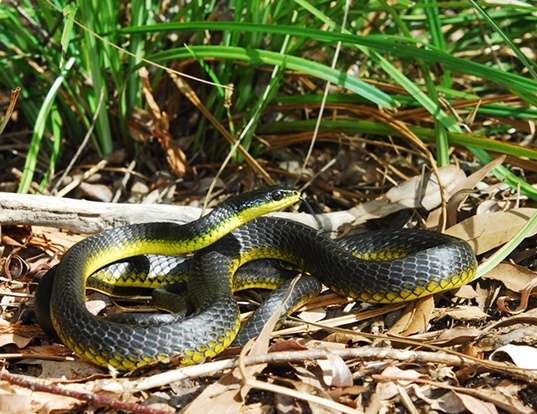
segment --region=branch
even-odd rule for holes
[[[263,355],[243,358],[244,366],[273,363],[301,362],[308,360],[326,359],[329,354],[336,355],[344,359],[373,360],[394,360],[409,363],[438,363],[455,367],[472,367],[493,369],[484,361],[477,361],[467,358],[442,352],[435,352],[404,350],[397,350],[388,348],[372,347],[362,347],[328,351],[322,350],[290,351],[275,352]],[[117,389],[119,384],[125,392],[134,392],[148,390],[186,379],[212,375],[220,371],[237,367],[238,363],[237,357],[223,360],[215,361],[197,365],[184,367],[136,380],[100,380],[96,383],[104,390],[109,389]],[[514,371],[508,370],[509,375],[531,382],[537,381],[537,374],[531,371],[521,370]],[[500,367],[496,367],[496,371],[500,371]]]
[[[0,192],[0,223],[7,225],[21,224],[57,227],[80,233],[94,233],[109,228],[128,224],[148,222],[170,222],[185,223],[199,218],[202,210],[195,207],[152,204],[105,203],[48,196],[10,193]],[[348,223],[359,224],[373,218],[378,218],[406,208],[424,207],[429,210],[438,206],[441,200],[439,196],[438,185],[434,177],[426,177],[426,181],[418,175],[390,190],[379,199],[360,204],[346,211],[319,214],[315,216],[303,213],[276,213],[275,216],[286,217],[326,231],[335,231],[342,225]],[[464,173],[454,165],[439,169],[441,181],[447,193],[455,189],[465,178]]]
[[[34,380],[24,376],[11,374],[3,370],[0,374],[0,379],[34,391],[44,392],[68,397],[88,402],[96,406],[104,406],[113,408],[117,410],[123,410],[136,413],[145,414],[169,414],[169,411],[159,410],[155,409],[135,403],[124,402],[101,395],[65,389],[66,388]]]

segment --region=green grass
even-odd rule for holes
[[[115,0],[37,1],[0,3],[0,85],[5,91],[22,86],[18,109],[33,132],[19,190],[26,193],[35,179],[46,189],[59,162],[65,161],[66,148],[76,148],[95,117],[94,150],[103,156],[120,147],[135,153],[138,147],[128,129],[134,112],[145,108],[137,68],[149,67],[156,97],[169,80],[162,67],[150,65],[147,60],[173,68],[179,67],[193,75],[224,85],[234,85],[230,106],[222,87],[187,80],[213,115],[254,155],[262,148],[254,133],[268,131],[291,132],[297,128],[312,128],[310,121],[272,122],[266,115],[277,111],[278,102],[314,106],[319,102],[326,80],[338,88],[329,94],[326,102],[365,105],[372,109],[383,108],[391,113],[422,108],[429,117],[404,120],[417,136],[435,147],[437,165],[449,165],[452,145],[467,147],[481,163],[491,158],[487,151],[535,159],[534,149],[515,145],[523,134],[507,132],[524,121],[537,119],[537,65],[524,53],[535,41],[530,34],[535,32],[537,6],[527,1],[499,5],[492,1],[446,1],[390,2],[386,0],[356,1],[350,12],[346,31],[340,28],[345,1],[235,0],[225,3],[197,0],[163,10],[161,3],[136,0],[128,3]],[[192,136],[191,146],[184,149],[190,157],[201,152],[208,160],[223,161],[229,146],[202,116],[195,125],[185,126],[182,117],[197,110],[185,103],[170,116],[175,137]],[[388,126],[359,118],[334,120],[328,112],[323,126],[380,138],[395,134]],[[451,112],[448,105],[502,95],[517,99],[471,105],[456,112],[462,117],[475,109],[474,133],[467,133],[464,123]],[[534,187],[501,166],[495,172],[499,178],[537,199]],[[343,45],[335,70],[329,66],[337,41]],[[38,155],[49,160],[47,169],[36,168]],[[297,74],[307,77],[314,90],[309,90]],[[360,76],[347,72],[353,64],[358,66]],[[100,94],[105,100],[96,117]],[[170,106],[164,94],[159,104]],[[397,93],[380,85],[400,88]],[[502,140],[493,139],[500,132]],[[514,142],[504,142],[511,136]]]

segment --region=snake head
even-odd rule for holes
[[[281,210],[298,202],[301,197],[301,193],[297,190],[278,187],[269,187],[244,193],[235,197],[230,198],[226,202],[233,211],[240,216],[242,220],[247,221],[270,212]]]

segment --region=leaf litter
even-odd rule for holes
[[[275,407],[281,412],[394,412],[400,408],[412,413],[432,410],[449,413],[533,412],[537,409],[532,395],[537,377],[527,370],[537,358],[535,300],[528,288],[536,278],[528,262],[533,256],[533,238],[528,238],[509,258],[479,280],[455,291],[407,304],[373,306],[354,302],[326,291],[299,310],[297,316],[263,332],[262,337],[240,354],[230,349],[216,359],[193,367],[148,369],[123,378],[82,361],[54,339],[46,336],[35,323],[31,313],[31,299],[38,279],[47,268],[57,263],[63,253],[85,235],[67,233],[58,229],[38,226],[15,226],[2,228],[2,290],[5,294],[1,303],[0,340],[3,374],[15,374],[29,384],[42,380],[51,392],[31,391],[11,382],[10,377],[0,377],[0,411],[5,413],[80,411],[90,407],[108,407],[108,411],[122,410],[120,403],[129,403],[134,412],[244,412],[253,413],[270,412]],[[452,166],[439,170],[443,185],[451,189],[446,192],[452,226],[446,232],[468,240],[483,259],[511,239],[536,210],[518,207],[504,212],[489,207],[479,214],[460,213],[496,199],[490,193],[485,199],[468,197],[449,204],[450,197],[472,185],[488,190],[483,181],[465,180],[463,171]],[[345,213],[358,227],[394,219],[399,222],[408,208],[425,207],[420,216],[403,218],[407,222],[440,223],[438,206],[441,201],[433,190],[422,193],[422,203],[416,202],[424,179],[417,175],[371,200],[356,203]],[[89,304],[96,314],[114,302],[93,293]],[[510,304],[525,301],[525,306],[516,316],[510,316]],[[241,367],[240,362],[263,356],[265,362]],[[318,352],[315,358],[293,359],[302,352]],[[342,223],[342,215],[335,215],[332,230]],[[354,231],[347,223],[341,231]],[[79,394],[77,399],[67,394],[72,391]],[[191,192],[192,204],[196,202],[196,195]],[[452,218],[467,217],[457,223]]]

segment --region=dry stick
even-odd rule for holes
[[[478,366],[484,367],[503,374],[508,373],[512,376],[528,382],[533,382],[537,381],[537,371],[529,369],[514,367],[494,361],[481,360],[481,359],[452,350],[443,348],[439,346],[399,336],[384,334],[376,334],[361,332],[357,332],[350,329],[326,326],[321,323],[311,322],[307,324],[325,329],[332,332],[337,332],[349,335],[376,340],[381,339],[402,344],[426,348],[462,358],[471,361]],[[288,319],[304,322],[300,319],[288,316]]]
[[[361,348],[337,349],[329,351],[323,350],[289,351],[276,352],[252,357],[247,356],[242,359],[242,363],[246,366],[252,365],[274,363],[302,362],[308,360],[326,359],[330,355],[336,355],[344,359],[373,360],[380,360],[384,359],[400,361],[410,363],[439,363],[456,367],[480,367],[482,364],[468,357],[460,355],[455,355],[442,351],[437,352],[402,350],[378,347],[359,347]],[[238,363],[237,357],[228,359],[175,369],[138,380],[129,380],[125,381],[111,380],[98,381],[104,389],[108,388],[108,384],[115,385],[120,384],[125,391],[133,392],[146,390],[166,385],[172,382],[198,377],[212,375],[220,371],[237,367]],[[537,373],[528,372],[527,380],[537,381]]]
[[[59,191],[57,192],[56,196],[61,197],[66,195],[81,184],[81,183],[89,178],[99,171],[103,169],[107,164],[107,160],[101,160],[100,162],[88,170],[80,177],[75,179]]]
[[[121,196],[123,189],[126,189],[128,181],[129,181],[134,169],[136,165],[136,161],[134,159],[128,166],[125,172],[125,174],[121,181],[121,183],[117,190],[112,199],[113,204],[114,203],[118,202]]]
[[[135,403],[130,403],[124,402],[100,395],[89,393],[71,390],[56,385],[52,385],[37,381],[24,376],[16,375],[3,371],[0,374],[0,379],[34,391],[44,392],[69,397],[90,403],[97,406],[104,406],[113,408],[117,410],[124,410],[136,413],[147,414],[169,414],[169,411],[154,409]]]
[[[81,233],[92,233],[127,224],[154,222],[167,222],[184,223],[200,218],[200,209],[195,207],[152,204],[104,203],[37,195],[20,194],[0,192],[0,223],[7,225],[19,224],[58,227]],[[399,186],[391,189],[378,199],[359,204],[348,210],[315,215],[322,222],[322,230],[329,232],[334,231],[345,223],[362,223],[372,218],[377,218],[407,208],[416,206],[415,196],[404,198],[401,192],[413,188],[422,178],[414,177]],[[430,177],[425,186],[425,197],[419,201],[430,209],[438,205],[437,195],[438,186],[434,178]],[[450,192],[460,180],[460,174],[456,167],[449,166],[439,169]],[[279,213],[273,215],[291,219],[315,228],[319,228],[317,222],[311,215],[303,213]]]
[[[10,99],[9,104],[3,119],[0,120],[0,134],[1,136],[10,119],[12,114],[13,113],[15,109],[16,103],[20,94],[21,88],[17,87],[11,91]]]
[[[53,361],[60,362],[75,361],[75,357],[65,356],[58,356],[41,353],[24,353],[0,353],[0,360],[23,359],[32,359]]]
[[[24,298],[31,298],[35,295],[31,294],[17,292],[14,292],[2,290],[0,290],[0,295],[3,296],[19,297]]]

